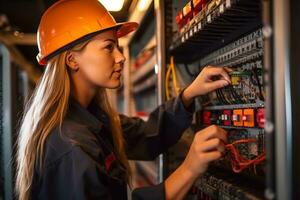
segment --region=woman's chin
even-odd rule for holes
[[[106,87],[109,89],[117,89],[121,87],[121,85],[122,85],[120,80],[113,80],[115,81],[111,81],[111,83]]]

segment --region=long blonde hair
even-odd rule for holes
[[[27,200],[31,198],[31,190],[35,166],[38,164],[40,171],[42,168],[42,163],[37,161],[43,161],[43,157],[46,140],[51,131],[57,126],[61,127],[68,108],[71,86],[70,78],[68,68],[65,63],[67,52],[63,52],[48,61],[46,68],[34,92],[26,106],[19,133],[17,144],[17,158],[16,189],[19,199],[23,200]],[[127,157],[125,153],[125,145],[118,113],[112,108],[108,100],[105,87],[99,90],[96,98],[99,106],[109,115],[110,120],[110,124],[116,155],[121,163],[127,170],[127,176],[130,177],[130,169]],[[75,51],[82,51],[89,41],[84,41],[71,49]]]

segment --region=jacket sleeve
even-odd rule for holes
[[[40,186],[40,191],[38,195],[37,199],[58,199],[56,200],[71,199],[81,200],[88,199],[111,199],[108,188],[105,185],[105,179],[102,174],[103,170],[98,164],[83,151],[79,148],[75,148],[69,152],[60,159],[54,163],[47,167],[43,175]]]
[[[150,114],[148,119],[146,122],[139,118],[130,118],[120,114],[121,125],[125,136],[127,151],[127,155],[129,159],[136,160],[152,160],[156,158],[159,154],[165,152],[170,146],[174,144],[179,140],[185,129],[186,129],[190,126],[192,119],[192,114],[195,108],[194,102],[187,108],[184,107],[181,96],[182,96],[182,91],[179,96],[168,101],[158,107]]]
[[[132,200],[164,200],[165,198],[165,192],[164,183],[162,183],[154,186],[138,188],[134,190],[133,189],[132,196]]]

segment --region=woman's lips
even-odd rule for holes
[[[121,76],[121,72],[119,71],[117,71],[113,73],[113,77],[117,79],[119,79]]]

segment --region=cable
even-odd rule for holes
[[[219,103],[223,103],[223,102],[219,95],[218,90],[215,91],[217,99]]]
[[[234,142],[225,146],[227,150],[231,152],[231,162],[232,168],[235,173],[239,173],[244,170],[244,169],[249,167],[252,165],[256,166],[256,165],[261,163],[261,162],[265,161],[266,157],[266,156],[265,152],[262,153],[255,158],[253,159],[248,159],[241,155],[240,154],[236,148],[235,145],[246,143],[257,142],[257,140],[255,139],[243,139],[235,141]]]
[[[177,82],[177,78],[175,68],[174,62],[174,58],[172,55],[170,59],[170,65],[169,63],[168,68],[166,74],[165,87],[166,93],[166,97],[168,101],[171,97],[171,95],[169,89],[169,81],[171,73],[172,73],[172,78],[173,86],[176,96],[178,96],[179,95],[180,87],[178,87]]]
[[[171,70],[171,69],[170,65],[167,65],[168,67],[166,74],[165,88],[166,94],[166,99],[169,100],[171,98],[169,92],[169,77]]]
[[[264,93],[263,95],[262,89],[262,85],[260,83],[259,78],[257,72],[257,68],[253,69],[252,71],[256,79],[259,90],[260,96],[260,98],[263,102],[265,100]]]
[[[238,97],[237,99],[234,93],[231,85],[230,84],[228,88],[230,89],[228,91],[230,95],[230,97],[234,103],[235,104],[239,104],[240,102]]]
[[[180,95],[179,94],[180,89],[177,84],[177,78],[175,68],[174,62],[174,58],[172,55],[170,59],[170,63],[172,70],[172,74],[173,84],[176,96]]]
[[[220,93],[223,98],[224,98],[227,103],[227,104],[232,105],[230,104],[234,104],[232,100],[231,102],[231,98],[230,101],[225,94],[224,96],[223,90],[225,89],[220,89]]]
[[[247,86],[249,90],[251,90],[254,94],[256,98],[258,97],[256,91],[248,84],[243,80],[241,80],[242,83],[246,86]]]
[[[238,94],[237,94],[232,85],[229,85],[230,90],[233,95],[237,100],[238,98],[238,103],[241,104],[245,103],[246,102],[242,100]]]
[[[220,93],[220,90],[218,89],[214,92],[216,92],[217,98],[220,103],[221,101],[221,104],[227,104],[227,103],[223,98]]]

